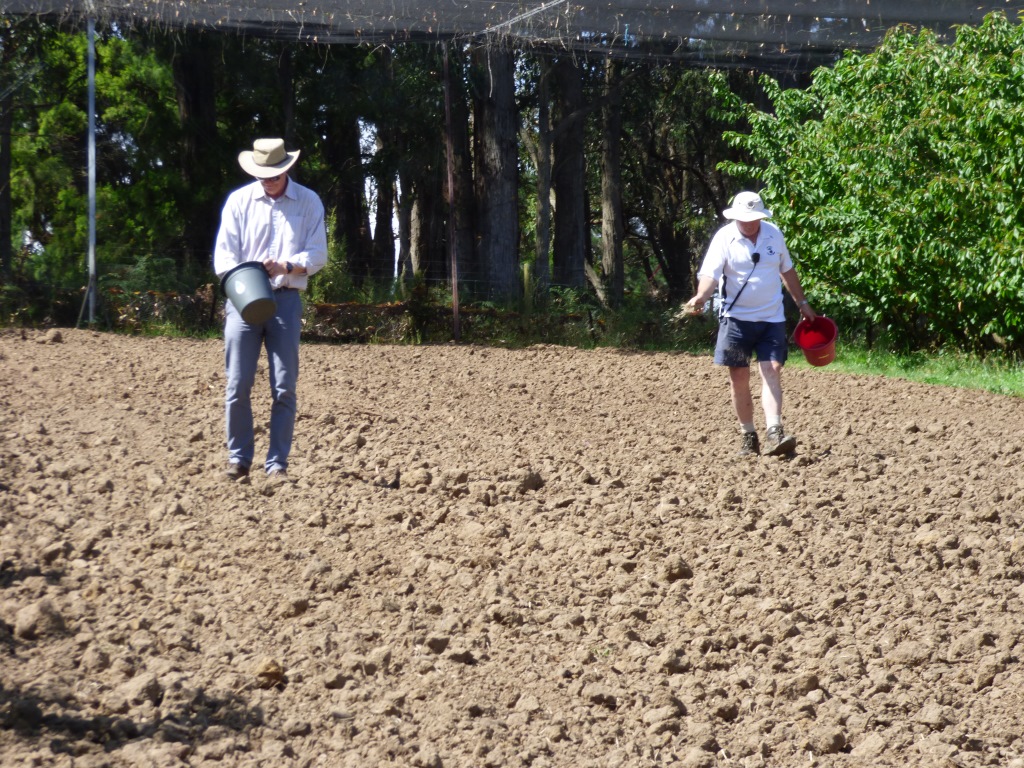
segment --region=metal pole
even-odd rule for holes
[[[87,150],[88,164],[88,286],[87,290],[89,311],[88,320],[90,324],[95,323],[97,284],[95,249],[96,239],[96,169],[95,126],[95,19],[88,18],[88,146]]]

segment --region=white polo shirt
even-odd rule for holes
[[[781,229],[766,220],[762,220],[756,244],[743,237],[734,221],[720,228],[713,238],[698,273],[698,278],[711,278],[718,283],[720,293],[724,279],[726,297],[724,301],[727,316],[739,320],[769,322],[785,322],[781,275],[794,267]],[[760,254],[756,268],[752,257],[754,253]],[[745,282],[747,286],[739,293]],[[739,295],[734,306],[733,300]]]

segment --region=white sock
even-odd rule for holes
[[[781,427],[782,420],[780,415],[776,416],[766,416],[766,423],[767,429],[776,426]]]
[[[744,433],[751,433],[756,432],[756,428],[754,423],[741,423],[741,431]]]

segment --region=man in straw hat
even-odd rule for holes
[[[685,310],[698,313],[718,289],[720,324],[714,359],[715,364],[728,367],[733,408],[741,426],[742,436],[740,455],[757,455],[761,450],[754,422],[754,409],[750,386],[750,360],[755,351],[762,381],[761,398],[767,429],[764,448],[767,455],[785,455],[793,452],[797,440],[783,431],[781,371],[788,355],[782,288],[784,284],[805,318],[813,322],[816,314],[805,297],[782,233],[778,227],[765,220],[773,216],[756,192],[745,191],[737,194],[722,215],[730,221],[714,235],[699,271],[697,293],[686,303]]]
[[[247,324],[230,301],[225,306],[226,426],[229,457],[227,476],[236,481],[246,477],[254,460],[255,441],[250,396],[262,347],[266,345],[272,394],[269,443],[265,467],[270,481],[287,482],[287,470],[297,408],[296,388],[299,369],[299,347],[302,310],[301,291],[307,288],[308,278],[327,263],[327,251],[324,206],[316,193],[292,180],[288,173],[299,157],[299,151],[287,152],[281,138],[256,139],[252,151],[242,151],[237,158],[242,169],[257,180],[230,193],[224,205],[214,253],[214,270],[220,278],[243,261],[261,262],[270,278],[277,312],[261,324]]]

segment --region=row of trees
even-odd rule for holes
[[[726,124],[713,116],[711,83],[704,72],[565,55],[545,56],[492,47],[408,45],[383,47],[301,45],[192,30],[163,32],[113,27],[97,29],[97,252],[102,283],[138,290],[190,290],[210,280],[209,261],[222,201],[230,189],[246,181],[235,159],[258,136],[278,135],[303,152],[296,176],[321,194],[328,211],[335,267],[321,282],[321,290],[377,286],[417,274],[439,282],[451,278],[449,243],[454,243],[460,286],[472,297],[508,303],[521,297],[525,266],[534,285],[595,290],[609,306],[619,305],[628,291],[651,291],[674,300],[686,296],[706,235],[734,189],[717,167],[731,152],[722,137]],[[5,17],[0,28],[3,136],[0,186],[11,196],[0,201],[2,268],[7,281],[66,287],[83,285],[86,244],[86,41],[83,32]],[[729,81],[740,92],[754,88],[753,76],[733,72]]]
[[[1024,27],[996,13],[946,46],[931,32],[895,29],[874,53],[847,55],[796,84],[737,70],[716,72],[663,65],[467,45],[313,46],[186,30],[101,29],[98,45],[98,249],[101,283],[130,289],[191,291],[210,280],[210,253],[223,197],[245,180],[235,156],[257,136],[280,135],[303,152],[298,178],[321,193],[330,215],[332,267],[315,281],[320,299],[337,300],[418,275],[447,282],[454,252],[463,296],[506,303],[522,298],[524,289],[565,287],[615,308],[632,297],[657,298],[661,310],[690,294],[696,265],[727,201],[741,187],[761,188],[788,237],[810,296],[848,329],[860,323],[911,347],[946,344],[978,350],[998,344],[1016,352],[1024,341]],[[0,262],[5,284],[37,296],[56,288],[81,288],[86,280],[85,35],[36,21],[0,17]]]

